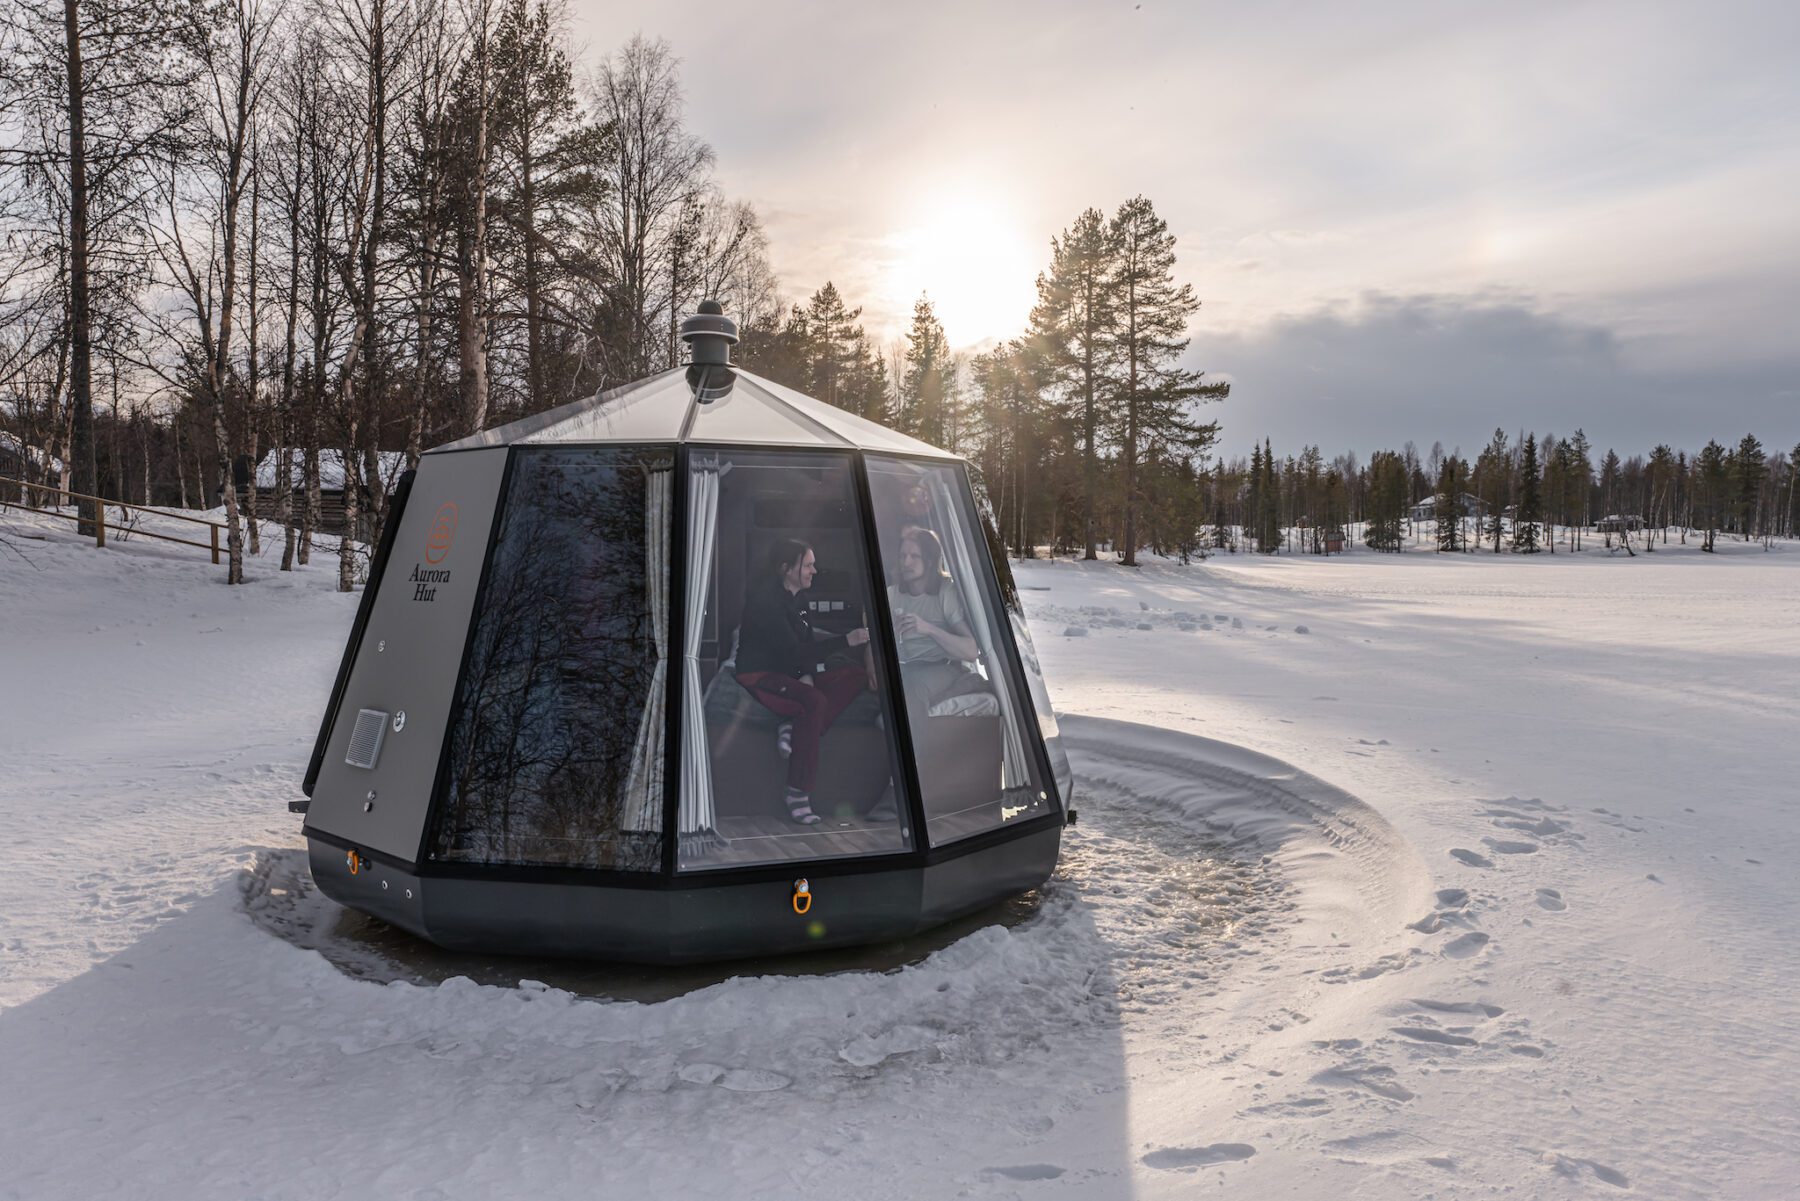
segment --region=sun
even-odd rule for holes
[[[913,216],[891,240],[893,255],[887,274],[886,294],[904,330],[918,296],[928,294],[951,347],[963,347],[1015,336],[1025,328],[1035,297],[1035,277],[1043,267],[1016,211],[999,198],[976,191],[957,192],[945,191],[925,198]]]

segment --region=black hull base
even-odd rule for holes
[[[422,878],[404,869],[366,861],[352,874],[343,848],[309,838],[312,877],[326,896],[450,950],[660,964],[706,962],[865,944],[912,935],[1034,888],[1048,878],[1057,861],[1061,830],[1055,827],[925,866],[811,877],[812,905],[805,915],[793,911],[793,878],[710,884],[701,876],[688,886],[631,888],[603,885],[433,875]]]

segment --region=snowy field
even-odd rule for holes
[[[1717,557],[1674,546],[1647,556],[1229,558],[1193,565],[1027,564],[1017,570],[1079,775],[1081,817],[1050,886],[957,934],[834,963],[779,962],[647,984],[641,972],[501,961],[464,971],[370,938],[309,889],[290,813],[356,600],[333,592],[335,559],[283,577],[269,555],[233,590],[202,553],[140,541],[94,551],[60,523],[0,512],[0,588],[0,831],[0,1198],[735,1198],[1518,1197],[1789,1198],[1800,1180],[1800,551],[1728,544]]]

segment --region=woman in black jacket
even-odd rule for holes
[[[868,644],[868,629],[860,627],[840,637],[813,630],[798,595],[809,588],[817,570],[813,547],[798,539],[783,539],[771,548],[766,572],[749,586],[740,632],[736,678],[762,705],[783,718],[779,746],[789,763],[785,798],[790,819],[807,826],[820,822],[809,801],[816,778],[822,735],[868,683],[867,669],[856,665],[817,671],[827,653]]]

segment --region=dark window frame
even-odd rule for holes
[[[919,870],[1066,824],[1068,810],[1059,797],[1053,812],[933,847],[925,833],[922,797],[903,705],[891,704],[908,793],[908,813],[917,833],[912,850],[886,855],[810,860],[682,872],[675,869],[675,838],[668,835],[679,811],[680,743],[684,704],[680,670],[685,656],[686,618],[688,486],[692,453],[768,453],[850,458],[869,562],[881,564],[867,469],[867,457],[956,468],[967,500],[979,520],[966,461],[944,456],[851,447],[752,446],[740,443],[682,442],[560,442],[508,446],[479,583],[464,636],[463,651],[418,848],[410,865],[394,857],[392,865],[412,871],[421,879],[449,878],[663,890],[715,887],[794,878],[797,869],[814,878]],[[642,871],[587,866],[483,864],[438,859],[430,852],[442,817],[448,781],[450,739],[461,712],[461,698],[473,643],[474,625],[484,610],[495,546],[505,521],[514,467],[522,455],[599,447],[673,455],[677,479],[671,512],[670,664],[665,736],[664,858],[658,869]],[[1032,703],[1008,619],[998,633],[1018,695]],[[1035,720],[1026,742],[1053,794],[1055,779]],[[884,668],[890,680],[899,681],[898,651],[890,637],[883,645]],[[884,623],[892,626],[884,587],[871,598]],[[992,603],[999,601],[991,564],[981,573]],[[354,843],[323,832],[308,835],[331,845],[352,848]]]
[[[972,841],[987,839],[997,832],[1029,831],[1064,822],[1066,806],[1060,794],[1044,742],[1033,695],[1024,674],[1022,658],[1013,635],[1011,613],[998,579],[999,567],[992,560],[993,545],[987,536],[982,508],[974,494],[971,467],[966,461],[894,454],[883,451],[858,452],[877,461],[900,461],[949,470],[953,476],[952,501],[959,509],[949,516],[965,523],[966,532],[978,547],[975,588],[979,588],[992,620],[996,654],[1006,661],[997,668],[1003,672],[1024,729],[1020,732],[1035,775],[1034,786],[1053,811],[1014,825],[1005,823],[943,843],[931,844],[928,826],[924,831],[930,852],[943,852]],[[906,761],[910,767],[916,763],[909,738]],[[891,614],[885,613],[885,588],[883,594],[884,618],[891,624]]]
[[[496,501],[479,582],[463,637],[463,647],[419,845],[414,862],[421,878],[433,875],[462,878],[526,879],[564,881],[602,876],[620,881],[654,881],[663,874],[663,867],[644,869],[557,864],[485,863],[440,858],[434,850],[441,825],[448,811],[452,743],[463,713],[465,693],[478,625],[486,609],[496,549],[509,515],[516,468],[524,457],[601,450],[651,457],[662,454],[671,457],[673,471],[681,470],[681,447],[673,443],[561,442],[538,444],[515,444],[506,448],[507,457],[496,492]],[[671,505],[670,552],[671,587],[685,559],[677,560],[678,528],[674,523],[686,508],[680,503]],[[668,678],[678,682],[676,612],[670,611]],[[668,821],[664,821],[659,861],[668,861]],[[667,818],[667,797],[675,789],[665,767],[664,811]],[[669,726],[669,713],[665,711],[665,740]]]

